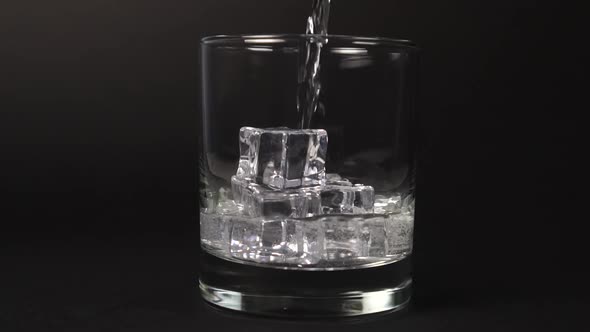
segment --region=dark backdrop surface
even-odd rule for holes
[[[196,177],[199,95],[199,38],[214,34],[303,32],[311,1],[288,0],[70,1],[26,0],[0,3],[0,164],[2,187],[2,312],[0,324],[31,330],[31,325],[59,330],[193,330],[201,326],[240,327],[246,330],[298,330],[312,327],[350,331],[361,328],[417,330],[521,330],[526,328],[570,330],[582,319],[588,274],[582,270],[588,252],[582,225],[587,222],[582,181],[585,168],[580,161],[587,149],[581,136],[584,122],[576,118],[588,109],[585,94],[587,86],[582,11],[569,5],[536,1],[423,1],[333,0],[330,33],[413,39],[423,50],[419,94],[420,135],[415,250],[416,311],[406,318],[323,325],[261,321],[220,314],[202,305],[195,291],[198,245]]]

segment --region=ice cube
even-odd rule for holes
[[[375,214],[368,214],[364,216],[356,216],[356,220],[362,220],[361,229],[361,249],[360,256],[365,257],[386,257],[387,240],[385,228],[385,223],[388,216]]]
[[[297,220],[300,240],[304,245],[298,247],[298,255],[305,254],[312,261],[326,260],[334,263],[340,261],[344,264],[347,260],[365,257],[386,257],[386,241],[385,224],[386,216],[372,214],[353,216],[338,214],[332,215],[323,215]]]
[[[257,254],[261,246],[262,232],[262,223],[258,220],[253,218],[239,217],[232,221],[231,226],[229,250],[231,255],[238,258],[254,260],[257,258]]]
[[[355,197],[353,205],[353,213],[357,214],[361,214],[372,213],[374,209],[375,195],[373,187],[369,186],[365,186],[360,184],[356,184],[353,188],[355,192]]]
[[[295,188],[303,186],[309,186],[322,185],[325,180],[325,162],[327,150],[328,137],[326,131],[322,129],[314,129],[296,130],[284,128],[277,128],[261,129],[243,126],[240,130],[240,158],[238,170],[236,174],[239,178],[253,179],[256,183],[275,189]]]
[[[260,262],[285,262],[286,259],[297,254],[294,250],[296,246],[295,242],[289,243],[295,239],[288,237],[287,221],[282,220],[274,220],[270,221],[264,221],[262,225],[262,229],[261,244],[257,259]],[[290,232],[294,232],[293,228]]]
[[[236,204],[243,205],[244,202],[246,198],[244,195],[247,193],[243,190],[251,183],[251,181],[237,176],[232,176],[231,181],[232,193],[233,199]]]
[[[374,209],[374,213],[386,214],[391,213],[397,213],[401,212],[402,202],[401,194],[394,194],[390,196],[378,195],[375,196]]]
[[[407,195],[402,201],[401,208],[401,212],[405,214],[411,215],[413,216],[414,215],[415,207],[415,200],[413,195]]]
[[[245,127],[239,130],[239,144],[240,156],[238,169],[236,175],[240,178],[254,178],[256,174],[257,156],[260,139],[261,130],[254,128]]]
[[[199,220],[200,222],[200,236],[202,244],[216,251],[227,252],[229,251],[229,236],[231,229],[232,220],[233,216],[214,213],[205,213],[201,212]]]
[[[345,264],[347,260],[362,258],[388,257],[398,259],[402,259],[412,252],[413,217],[400,214],[368,214],[351,216],[342,214],[335,214],[331,215],[322,215],[300,219],[287,219],[286,223],[296,223],[296,240],[297,246],[294,254],[289,255],[291,262],[303,265],[316,264],[321,261],[330,261],[332,265],[338,262]]]
[[[320,187],[312,187],[289,189],[278,191],[266,188],[251,181],[239,179],[236,175],[232,179],[232,184],[234,199],[238,200],[245,213],[252,217],[261,217],[265,219],[284,218],[290,217],[295,218],[307,217],[320,212]]]
[[[324,214],[331,214],[352,213],[355,196],[354,187],[341,186],[333,185],[327,185],[323,187],[320,195],[321,201],[321,212]]]
[[[333,185],[348,186],[352,186],[352,184],[348,179],[342,178],[339,174],[331,173],[327,173],[326,176],[326,185]]]
[[[288,226],[295,226],[295,234],[294,238],[296,245],[295,249],[296,253],[294,257],[290,258],[290,261],[298,265],[311,265],[316,264],[322,260],[325,250],[325,230],[322,221],[317,217],[309,217],[311,218],[299,219],[287,219],[286,221]]]
[[[339,174],[335,173],[326,173],[326,181],[327,183],[341,180],[342,178]]]
[[[356,214],[373,213],[374,194],[374,189],[370,186],[359,185],[351,186],[327,185],[322,188],[320,196],[321,198],[321,212],[324,214],[349,214],[354,213]]]
[[[396,214],[388,214],[385,223],[385,229],[387,241],[386,254],[389,257],[398,257],[402,258],[408,255],[412,250],[412,245],[414,221],[413,215],[402,213]]]
[[[285,230],[285,222],[282,220],[275,220],[273,221],[264,221],[262,225],[262,236],[261,238],[263,247],[266,248],[280,249],[284,242],[286,238]]]
[[[224,215],[237,215],[241,213],[241,207],[235,200],[231,199],[231,194],[230,196],[231,191],[223,187],[219,189],[219,197],[216,209],[216,213]]]
[[[229,241],[229,251],[231,256],[242,259],[254,261],[260,263],[284,263],[290,258],[295,258],[297,254],[297,245],[295,236],[296,232],[294,224],[290,224],[286,221],[281,219],[273,220],[262,220],[258,218],[251,218],[244,216],[232,217],[231,228],[231,235]]]
[[[362,242],[361,235],[361,224],[348,216],[342,215],[333,215],[319,218],[325,228],[325,259],[332,261],[344,260],[357,257],[361,255]]]

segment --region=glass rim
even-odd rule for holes
[[[419,49],[415,43],[406,39],[399,39],[383,37],[371,37],[347,35],[330,35],[288,34],[247,34],[227,35],[221,34],[203,37],[201,40],[201,45],[212,46],[256,46],[287,45],[291,43],[311,38],[318,39],[325,38],[339,42],[347,42],[355,46],[365,47],[370,46],[403,48],[408,50],[417,51]]]

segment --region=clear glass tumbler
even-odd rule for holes
[[[200,287],[203,298],[210,303],[229,309],[265,315],[330,316],[352,316],[400,309],[407,305],[411,294],[411,257],[414,220],[415,132],[415,100],[418,52],[411,41],[345,36],[274,35],[208,36],[202,40],[202,76],[201,149],[199,158],[201,259]],[[301,110],[301,93],[313,48],[319,51],[313,71],[318,74],[320,85],[314,85],[313,93],[319,91],[319,103],[312,115]]]

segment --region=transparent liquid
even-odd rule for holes
[[[325,112],[324,108],[321,107],[319,99],[321,91],[320,72],[321,52],[322,48],[327,42],[328,25],[330,8],[330,0],[314,0],[313,4],[312,13],[308,19],[307,23],[306,34],[315,37],[310,37],[303,46],[304,48],[301,53],[303,57],[301,62],[297,104],[300,128],[311,128],[313,115],[318,111]]]
[[[308,19],[306,33],[311,34],[328,35],[328,25],[330,9],[330,0],[314,0],[312,7],[312,14]]]

